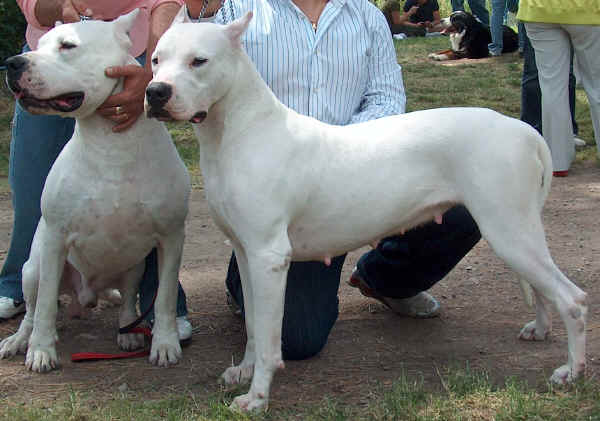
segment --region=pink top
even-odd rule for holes
[[[132,47],[130,52],[135,58],[145,51],[149,33],[150,19],[150,15],[155,8],[161,4],[171,2],[183,5],[183,0],[104,0],[102,1],[93,2],[93,11],[108,20],[114,19],[131,11],[136,8],[140,8],[141,10],[130,33],[132,41]],[[29,46],[34,51],[37,47],[37,43],[40,37],[51,28],[42,26],[38,21],[35,15],[35,7],[38,0],[16,0],[22,10],[28,23],[26,34],[26,39]]]

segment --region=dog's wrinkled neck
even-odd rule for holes
[[[283,105],[278,101],[273,93],[258,73],[250,59],[244,52],[240,51],[236,58],[236,71],[232,78],[233,82],[223,96],[209,110],[207,119],[211,119],[215,122],[222,121],[227,130],[223,132],[224,139],[243,139],[243,133],[258,122],[264,121],[274,113],[282,112]],[[238,97],[244,97],[245,101],[239,101]]]

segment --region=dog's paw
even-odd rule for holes
[[[530,341],[542,341],[546,340],[550,332],[550,328],[543,326],[539,326],[536,320],[535,320],[526,324],[522,329],[519,335],[519,339]]]
[[[580,368],[576,372],[570,365],[566,364],[556,369],[550,379],[551,382],[555,384],[562,385],[570,384],[577,378],[585,371],[585,364],[582,364]]]
[[[149,360],[151,364],[157,365],[161,367],[167,367],[171,365],[177,364],[182,357],[182,350],[177,337],[177,333],[175,331],[175,335],[170,335],[172,336],[171,340],[161,340],[154,336],[152,343]]]
[[[243,412],[265,410],[265,412],[268,408],[268,399],[263,396],[259,392],[258,396],[253,396],[253,393],[249,392],[249,393],[242,395],[236,397],[231,404],[229,409],[236,411]]]
[[[19,353],[25,353],[27,350],[28,342],[29,338],[29,334],[24,334],[19,331],[14,334],[0,342],[0,359],[2,359],[13,356]]]
[[[58,357],[54,346],[39,346],[30,345],[27,351],[25,365],[29,370],[40,373],[48,372],[59,367]]]
[[[132,351],[144,347],[145,343],[144,334],[140,333],[128,333],[126,334],[118,334],[117,341],[118,344],[121,349],[127,351]]]
[[[254,364],[250,364],[248,365],[240,365],[236,366],[228,367],[221,376],[222,381],[226,384],[229,385],[243,384],[249,382],[252,378],[254,370]]]

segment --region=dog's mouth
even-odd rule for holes
[[[189,120],[189,121],[194,124],[199,124],[203,122],[207,116],[207,112],[205,111],[201,111],[197,113]]]
[[[83,103],[85,95],[84,92],[78,91],[64,94],[47,99],[40,99],[28,94],[27,90],[21,90],[14,93],[15,97],[24,108],[29,109],[33,108],[38,109],[51,109],[63,112],[71,112],[77,110]]]
[[[448,26],[444,28],[443,29],[441,32],[443,34],[448,34],[457,32],[457,28],[451,24],[451,25]]]
[[[170,122],[175,121],[175,120],[168,111],[167,111],[163,108],[158,109],[154,108],[150,108],[147,112],[146,114],[148,118],[154,118],[160,121],[166,122]]]

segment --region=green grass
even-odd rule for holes
[[[235,421],[257,420],[354,421],[449,421],[464,421],[479,420],[510,421],[527,420],[568,421],[600,420],[600,387],[596,381],[582,381],[565,389],[556,389],[548,384],[543,391],[534,389],[511,377],[499,386],[494,385],[485,371],[472,370],[468,366],[445,369],[439,376],[440,390],[436,393],[426,389],[421,378],[399,373],[398,379],[389,387],[378,386],[371,394],[370,404],[365,407],[356,407],[326,398],[318,405],[296,408],[292,411],[284,409],[257,414],[242,414],[230,411],[227,406],[237,391],[201,398],[190,393],[170,396],[160,400],[147,401],[130,394],[123,394],[98,403],[86,394],[73,392],[63,400],[47,402],[14,403],[8,400],[1,401],[0,420],[21,421],[47,420],[52,421],[166,420]]]

